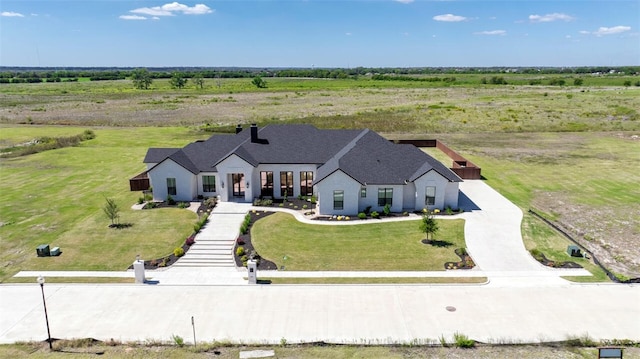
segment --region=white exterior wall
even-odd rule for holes
[[[233,154],[216,165],[219,176],[215,179],[218,181],[216,185],[218,194],[220,197],[221,201],[228,201],[233,200],[245,202],[252,202],[254,197],[253,192],[259,193],[259,186],[256,186],[257,181],[254,181],[254,173],[255,168],[241,158],[234,154]],[[232,173],[241,173],[244,175],[245,187],[245,194],[244,198],[233,198],[233,190]],[[249,181],[250,185],[247,189],[246,182]]]
[[[354,215],[358,213],[360,190],[361,184],[345,174],[341,171],[336,171],[316,185],[318,196],[318,213],[325,215],[331,214],[342,215]],[[344,191],[344,203],[343,210],[333,210],[333,194],[334,190],[340,190]],[[376,196],[377,199],[377,191]]]
[[[365,198],[360,197],[360,188],[358,191],[359,203],[359,212],[365,211],[366,207],[371,206],[371,211],[376,211],[382,214],[383,206],[378,206],[378,188],[393,188],[392,204],[391,209],[392,212],[401,212],[403,208],[404,192],[406,186],[400,185],[367,185],[367,197]]]
[[[416,192],[415,210],[421,210],[426,207],[425,203],[426,187],[429,186],[436,186],[436,193],[435,204],[429,208],[431,209],[443,209],[448,205],[453,208],[457,208],[458,185],[457,182],[450,182],[444,177],[435,171],[431,170],[419,178],[414,181]]]
[[[283,198],[280,195],[280,171],[289,172],[293,172],[293,197],[300,195],[300,172],[305,172],[309,171],[313,172],[314,183],[315,183],[317,166],[308,164],[261,164],[256,169],[255,174],[255,178],[253,181],[256,185],[254,198],[260,195],[261,186],[260,179],[260,172],[273,172],[273,182],[274,198]]]
[[[212,197],[217,196],[221,189],[220,177],[218,173],[216,172],[203,172],[197,175],[197,194],[206,197]],[[215,176],[216,191],[214,192],[204,192],[203,187],[203,176]]]
[[[416,191],[415,184],[411,182],[403,186],[403,211],[411,211],[415,209],[416,203]]]
[[[459,182],[448,182],[445,191],[444,207],[450,207],[453,209],[459,209]]]
[[[153,192],[154,200],[159,201],[165,201],[168,195],[166,178],[176,178],[176,195],[172,197],[177,201],[189,201],[197,197],[196,179],[196,175],[187,170],[170,159],[167,159],[159,164],[150,171],[148,173],[150,184],[153,188]]]

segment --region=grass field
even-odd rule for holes
[[[128,191],[128,179],[144,169],[141,160],[149,146],[182,145],[194,138],[188,130],[176,128],[152,129],[95,129],[97,137],[77,147],[65,148],[18,158],[0,160],[5,190],[0,193],[0,282],[20,270],[123,270],[133,262],[137,253],[149,259],[167,255],[189,235],[196,220],[196,214],[183,209],[161,209],[134,211],[130,209],[140,194]],[[39,136],[70,135],[81,133],[83,128],[53,127],[31,127],[0,128],[1,143],[16,143]],[[132,223],[131,228],[119,229],[108,228],[110,221],[102,212],[106,197],[114,198],[121,209],[121,223]],[[36,258],[34,249],[41,244],[59,246],[64,254],[58,257]]]
[[[464,220],[439,221],[440,230],[436,238],[440,240],[450,242],[451,246],[447,248],[429,246],[419,242],[426,237],[419,229],[419,221],[392,222],[359,226],[317,226],[300,223],[288,214],[277,213],[256,222],[252,229],[252,242],[257,252],[263,257],[276,263],[278,267],[284,265],[287,270],[312,271],[324,271],[328,270],[341,271],[349,270],[356,271],[406,271],[417,270],[422,271],[443,270],[445,261],[460,261],[459,257],[455,256],[454,249],[464,247]]]

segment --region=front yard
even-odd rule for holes
[[[460,219],[438,221],[440,229],[435,238],[440,241],[438,246],[427,245],[420,242],[426,235],[419,230],[419,221],[410,221],[379,223],[364,225],[312,225],[300,223],[289,214],[277,213],[257,221],[252,227],[251,231],[253,245],[262,258],[275,262],[279,268],[285,265],[285,270],[316,271],[444,271],[444,263],[448,261],[458,262],[460,258],[453,252],[457,248],[465,247],[464,236],[464,220]]]

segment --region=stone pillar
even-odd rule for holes
[[[254,260],[250,260],[247,262],[248,278],[248,283],[251,284],[257,284],[257,262]]]
[[[145,274],[144,261],[140,259],[139,260],[139,256],[134,262],[133,264],[135,276],[135,283],[140,284],[144,284],[145,280]]]

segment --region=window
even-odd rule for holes
[[[309,171],[304,171],[300,172],[300,195],[305,196],[312,196],[313,194],[313,172]]]
[[[432,186],[428,186],[427,188],[426,186],[425,199],[425,205],[429,206],[431,205],[435,205],[436,187]]]
[[[367,190],[366,187],[361,187],[360,195],[362,198],[366,198],[367,194]]]
[[[203,192],[216,192],[215,176],[203,176],[202,178],[203,188]]]
[[[344,191],[342,190],[334,190],[333,195],[333,209],[336,210],[343,210],[344,206]]]
[[[286,172],[282,171],[284,172],[280,172],[280,185],[281,191],[280,195],[284,197],[285,196],[293,196],[293,172]]]
[[[166,179],[167,185],[167,191],[168,195],[170,195],[174,196],[177,194],[176,179],[174,178],[168,178]]]
[[[379,188],[378,191],[378,204],[379,206],[383,206],[387,205],[392,206],[393,192],[393,188]]]
[[[261,196],[266,197],[272,197],[273,195],[273,172],[269,171],[263,171],[265,172],[260,172],[261,184]]]

